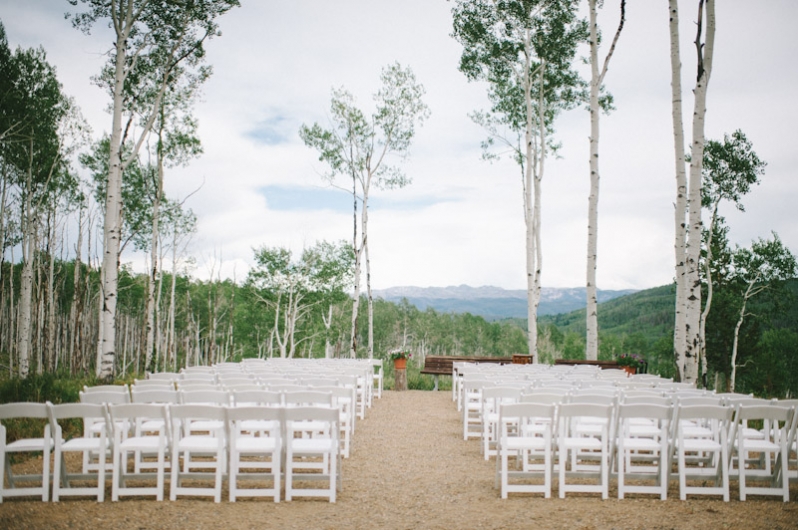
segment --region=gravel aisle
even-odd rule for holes
[[[792,502],[786,504],[770,498],[738,501],[734,482],[730,504],[715,499],[678,501],[678,491],[671,487],[670,499],[663,502],[646,496],[618,501],[613,487],[606,502],[592,495],[545,500],[538,496],[514,496],[503,502],[493,488],[495,463],[482,460],[477,440],[463,441],[461,421],[448,392],[411,391],[402,393],[387,391],[368,413],[365,421],[358,421],[350,459],[343,461],[344,485],[336,503],[303,499],[275,504],[268,500],[242,500],[232,504],[225,500],[217,505],[209,500],[181,499],[177,501],[131,500],[101,503],[71,499],[55,504],[26,499],[10,499],[0,504],[0,529],[48,528],[52,530],[73,528],[176,529],[247,529],[276,528],[317,529],[441,529],[478,528],[595,529],[614,528],[667,529],[760,529],[798,528],[798,487],[792,486]]]

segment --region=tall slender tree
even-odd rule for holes
[[[700,343],[699,360],[702,383],[706,387],[707,364],[706,353],[706,323],[711,308],[714,291],[712,272],[713,268],[713,239],[719,219],[719,207],[722,201],[732,202],[739,211],[744,211],[742,196],[748,193],[753,185],[759,183],[759,176],[763,174],[766,164],[755,154],[751,143],[741,131],[737,130],[731,136],[725,135],[722,143],[715,140],[707,140],[704,152],[702,195],[703,208],[710,212],[709,225],[704,232],[704,244],[705,252],[703,272],[706,285],[706,297],[700,320]]]
[[[600,177],[599,170],[600,92],[611,59],[625,22],[626,0],[620,0],[620,21],[609,50],[600,68],[598,55],[599,39],[597,16],[597,0],[589,0],[590,50],[591,79],[590,84],[590,108],[591,126],[589,163],[590,167],[590,188],[588,212],[587,273],[586,282],[586,359],[591,360],[598,360],[598,311],[596,278],[598,247],[598,210]]]
[[[513,158],[520,167],[524,202],[528,320],[528,350],[537,363],[537,310],[540,299],[542,266],[541,229],[541,183],[544,176],[545,161],[555,146],[551,140],[555,118],[563,111],[585,99],[584,82],[572,67],[578,45],[589,38],[588,23],[577,18],[578,0],[510,0],[498,2],[490,0],[457,0],[453,8],[454,22],[453,35],[463,46],[459,69],[470,79],[487,81],[491,107],[490,111],[473,113],[472,118],[489,132],[489,138],[483,144],[486,158],[496,158],[490,150],[498,141],[511,149]]]
[[[184,65],[197,66],[204,59],[204,42],[218,33],[217,18],[239,4],[238,0],[68,0],[73,7],[81,4],[87,7],[86,11],[70,15],[74,25],[87,33],[98,20],[110,19],[115,36],[110,62],[99,80],[112,94],[112,122],[105,207],[103,266],[103,292],[101,345],[98,349],[97,376],[108,379],[113,376],[116,353],[116,311],[121,222],[121,182],[123,169],[134,160],[155,122],[165,92]],[[131,143],[128,156],[124,156],[123,145]],[[137,123],[140,128],[137,133],[132,129]]]
[[[684,131],[682,117],[681,58],[680,60],[678,0],[669,0],[672,85],[672,112],[676,170],[675,237],[676,317],[674,333],[674,358],[681,381],[697,383],[699,369],[701,300],[700,259],[702,229],[701,210],[702,201],[701,197],[704,136],[707,91],[713,63],[716,21],[714,0],[699,0],[695,45],[697,58],[697,67],[693,114],[689,182],[685,166]]]
[[[371,359],[374,353],[373,336],[373,305],[370,282],[370,264],[368,258],[368,208],[372,186],[382,189],[402,188],[411,182],[390,158],[406,158],[417,126],[421,125],[429,115],[429,109],[422,100],[425,91],[411,70],[396,63],[383,69],[380,75],[382,86],[374,96],[376,111],[369,117],[356,107],[354,96],[343,88],[333,90],[331,105],[332,128],[327,129],[316,123],[310,127],[303,125],[300,129],[300,135],[305,144],[319,151],[319,159],[328,164],[330,171],[324,176],[333,184],[337,176],[352,178],[355,218],[353,246],[354,262],[354,295],[351,331],[350,356],[354,358],[357,352],[357,318],[359,310],[362,262],[365,252],[367,273],[369,340],[367,355]],[[357,220],[358,202],[361,214],[359,226]]]

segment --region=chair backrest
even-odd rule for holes
[[[672,406],[673,402],[671,397],[660,394],[646,393],[639,393],[635,392],[633,393],[625,393],[621,397],[621,403],[629,405],[633,404],[648,405],[659,405],[668,407]]]
[[[140,423],[149,420],[162,420],[166,430],[159,432],[171,440],[171,434],[168,423],[167,405],[150,403],[129,403],[127,404],[108,404],[108,411],[111,421],[109,422],[110,427],[114,432],[114,438],[116,439],[129,429],[130,425],[136,422]]]
[[[172,419],[176,423],[185,420],[195,420],[199,419],[218,420],[223,422],[227,419],[224,406],[192,403],[193,404],[186,404],[168,405],[168,412]]]
[[[33,418],[48,419],[48,414],[47,405],[43,403],[29,402],[16,402],[12,403],[0,404],[0,420],[20,418]]]
[[[226,421],[230,422],[250,420],[282,421],[284,414],[284,409],[280,407],[248,406],[242,406],[238,407],[229,407],[225,409],[226,417]]]
[[[84,403],[107,404],[119,404],[130,403],[131,399],[130,394],[116,391],[106,392],[96,391],[98,392],[86,392],[80,391],[79,396],[80,402]]]
[[[723,405],[723,398],[714,395],[698,396],[689,396],[685,397],[677,395],[676,401],[679,407],[702,406],[702,405],[713,406],[719,406]]]
[[[284,400],[284,404],[289,407],[303,406],[302,407],[323,405],[321,406],[332,406],[333,402],[332,394],[330,392],[308,391],[296,391],[294,392],[284,392],[283,396]]]
[[[257,389],[245,390],[234,389],[232,392],[232,400],[235,407],[261,405],[278,406],[282,404],[282,395],[278,392],[272,392],[261,388]]]
[[[107,409],[106,405],[91,403],[67,403],[54,405],[48,402],[47,407],[50,423],[52,431],[56,436],[60,436],[61,428],[57,421],[61,419],[84,419],[84,431],[87,424],[85,420],[89,419],[93,422],[99,419],[103,419],[102,428],[99,432],[102,436],[106,435],[110,437],[112,433],[106,431],[105,426],[109,425]]]
[[[590,417],[610,420],[614,409],[613,404],[587,403],[564,403],[558,407],[558,415],[561,420],[571,419],[569,418]]]
[[[137,378],[131,388],[158,388],[165,389],[169,388],[174,389],[176,379],[149,379],[139,380]]]
[[[570,394],[565,401],[568,403],[573,403],[611,405],[615,404],[617,400],[616,394],[592,393],[583,392],[578,394]]]
[[[225,406],[230,405],[230,394],[227,390],[211,389],[202,390],[186,389],[181,389],[179,392],[179,400],[181,404],[213,404]]]
[[[655,420],[662,426],[667,427],[672,419],[674,411],[672,406],[660,404],[638,403],[625,403],[618,406],[618,421],[622,422],[627,419],[640,418]]]
[[[339,414],[336,409],[323,407],[306,407],[291,407],[283,409],[283,412],[286,422],[320,421],[332,424],[337,424],[339,420]],[[332,433],[335,434],[337,430],[333,430]]]
[[[154,372],[156,373],[146,372],[146,380],[160,380],[173,381],[179,378],[180,374],[173,372]]]
[[[550,404],[556,405],[562,403],[565,398],[565,394],[553,393],[533,392],[531,393],[523,393],[520,397],[519,401],[523,403]]]
[[[88,386],[84,385],[83,390],[84,393],[102,392],[108,392],[129,393],[128,385],[104,385]]]
[[[542,420],[546,424],[550,426],[554,418],[557,406],[555,404],[533,403],[518,403],[504,404],[500,406],[500,424],[503,431],[502,434],[505,435],[504,428],[508,420],[513,421],[517,418],[520,426],[526,425],[533,422],[538,422]],[[517,432],[523,432],[522,428]]]
[[[187,381],[195,381],[216,382],[216,374],[210,371],[206,372],[202,372],[186,372],[182,373],[180,378],[178,381],[182,382]]]
[[[698,419],[717,420],[726,422],[730,421],[733,413],[733,409],[720,405],[679,405],[676,409],[675,414],[679,421],[694,420]]]
[[[140,389],[135,386],[132,389],[132,403],[152,403],[175,404],[179,402],[178,391],[173,388],[157,388],[145,387]]]

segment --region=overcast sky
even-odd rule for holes
[[[252,260],[254,246],[287,246],[297,251],[320,240],[351,240],[351,197],[328,186],[320,176],[327,169],[297,136],[301,123],[328,126],[331,88],[344,86],[354,93],[361,108],[370,111],[381,68],[396,61],[412,68],[427,92],[425,100],[433,113],[415,137],[410,159],[401,167],[414,182],[403,190],[374,191],[369,227],[373,287],[403,286],[491,285],[517,289],[525,286],[524,229],[520,172],[510,161],[491,164],[480,160],[480,142],[486,135],[466,115],[487,106],[485,86],[467,81],[457,68],[461,49],[451,34],[451,3],[443,0],[241,0],[242,6],[219,19],[223,35],[207,43],[208,61],[215,69],[195,110],[205,154],[185,168],[166,174],[166,194],[178,199],[203,186],[187,203],[199,216],[199,229],[190,251],[198,260],[196,275],[207,278],[212,268],[242,280]],[[668,283],[673,277],[673,203],[675,199],[667,1],[628,2],[626,25],[605,81],[618,109],[601,119],[598,285],[601,289],[647,288]],[[744,200],[745,214],[725,207],[732,243],[744,245],[775,230],[793,252],[798,252],[796,215],[798,151],[794,124],[798,123],[798,45],[792,28],[798,19],[798,1],[718,1],[715,63],[709,88],[706,133],[713,140],[741,128],[768,165],[763,181]],[[589,114],[581,108],[562,115],[555,124],[560,158],[547,161],[542,193],[543,285],[549,288],[584,286],[587,223]],[[72,28],[62,15],[72,7],[64,0],[0,0],[0,16],[12,47],[43,46],[68,94],[74,96],[97,137],[110,130],[107,96],[89,81],[101,68],[113,39],[109,30],[99,25],[89,37]],[[696,0],[680,2],[686,142],[690,137],[695,61]],[[617,1],[607,0],[598,20],[608,40],[617,25]],[[141,266],[141,259],[127,253],[122,259]]]

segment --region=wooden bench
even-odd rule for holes
[[[458,362],[485,363],[506,364],[511,364],[513,360],[512,357],[463,356],[439,356],[429,355],[426,356],[424,365],[420,373],[434,376],[434,390],[438,390],[438,377],[442,375],[452,376],[453,372],[453,363]]]

